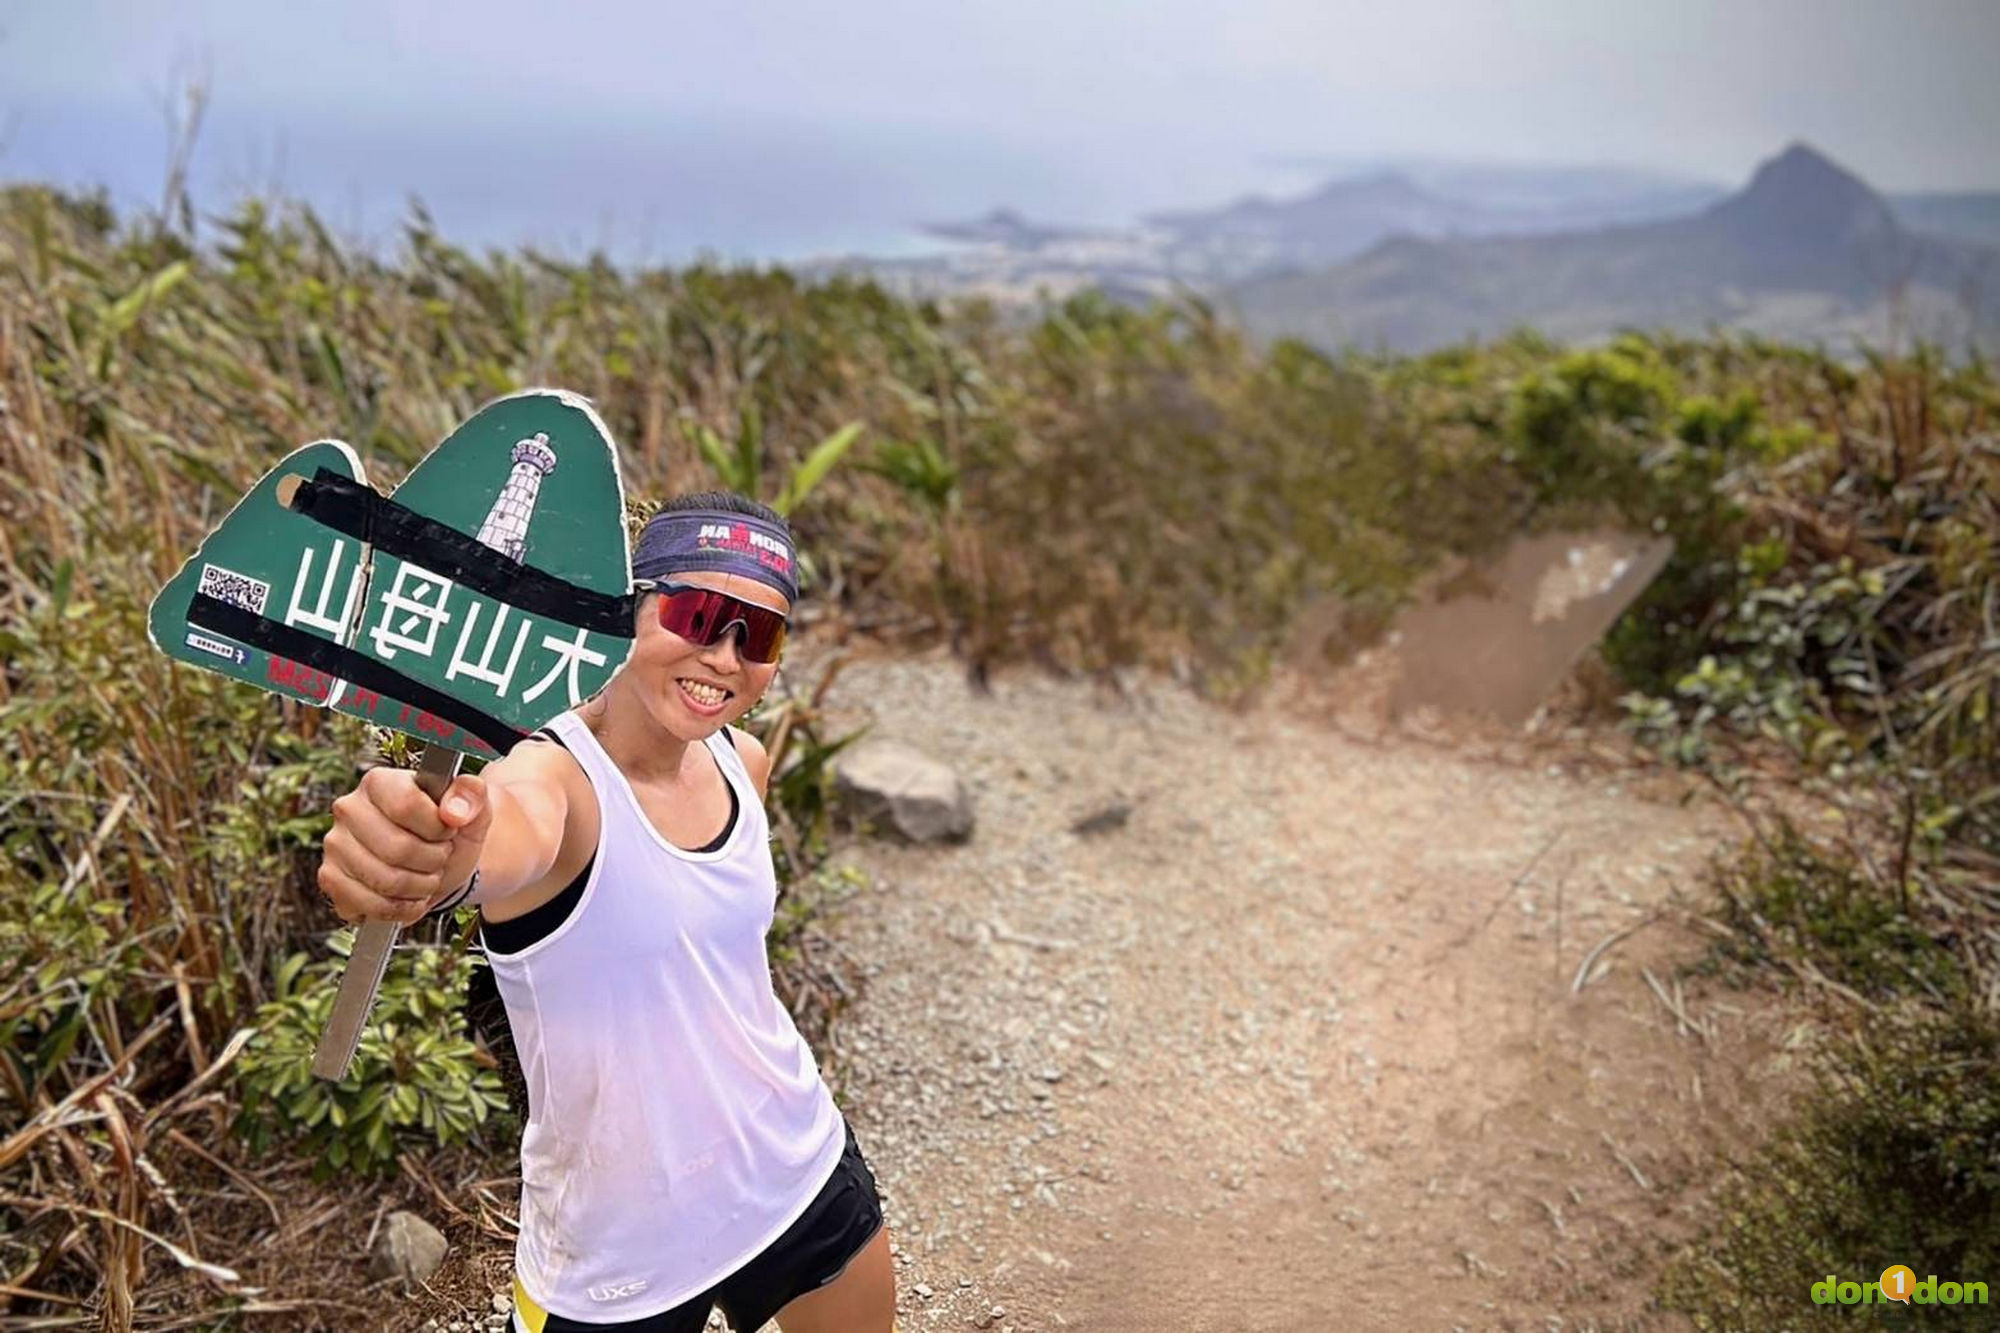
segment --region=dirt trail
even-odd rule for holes
[[[851,663],[828,698],[844,720],[914,744],[956,767],[975,795],[977,834],[957,848],[864,844],[848,854],[876,883],[834,911],[826,928],[870,973],[869,992],[848,1011],[825,1065],[877,1170],[897,1247],[903,1328],[1226,1330],[1673,1327],[1643,1313],[1660,1237],[1681,1231],[1710,1154],[1739,1133],[1760,1073],[1780,1058],[1751,1002],[1721,991],[1684,1002],[1704,1031],[1681,1031],[1641,968],[1675,1000],[1670,965],[1699,948],[1682,926],[1650,924],[1604,951],[1610,969],[1574,995],[1572,980],[1592,946],[1640,922],[1739,831],[1726,813],[1673,780],[1578,758],[1582,749],[1490,734],[1439,741],[1404,731],[1360,734],[1296,687],[1239,712],[1206,705],[1170,682],[1136,678],[1124,698],[1104,688],[1009,671],[980,696],[948,660]],[[1122,827],[1079,836],[1073,822],[1122,798],[1133,808]]]

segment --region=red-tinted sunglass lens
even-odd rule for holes
[[[786,638],[787,624],[783,618],[767,611],[762,623],[746,619],[744,640],[742,650],[746,657],[761,664],[775,662],[779,656]]]
[[[710,631],[716,621],[718,608],[711,602],[714,595],[705,590],[684,590],[663,593],[658,607],[660,624],[664,628],[693,642],[705,644],[711,639]]]

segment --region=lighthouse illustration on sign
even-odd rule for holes
[[[508,479],[477,533],[476,540],[516,561],[523,561],[527,533],[542,480],[555,470],[557,459],[545,432],[517,441],[511,453],[512,469]]]

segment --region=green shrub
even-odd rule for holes
[[[112,1043],[141,1029],[175,998],[176,973],[185,980],[201,1027],[232,1027],[257,997],[255,982],[287,947],[302,897],[292,891],[302,855],[315,850],[328,824],[327,801],[352,774],[351,760],[319,734],[279,729],[285,715],[265,698],[207,674],[184,671],[144,647],[143,604],[134,587],[105,586],[89,596],[59,567],[38,613],[15,617],[0,633],[12,681],[0,704],[0,848],[0,993],[17,996],[0,1021],[0,1044],[21,1082],[4,1085],[28,1106],[41,1085],[58,1100],[76,1083],[76,1070],[56,1076],[89,1010]]]
[[[1494,425],[1508,443],[1508,456],[1531,489],[1535,525],[1612,523],[1671,537],[1675,546],[1664,568],[1602,640],[1601,655],[1629,684],[1658,693],[1692,659],[1714,610],[1732,601],[1743,508],[1727,483],[1733,471],[1772,452],[1758,400],[1739,380],[1710,392],[1702,388],[1729,353],[1727,343],[1693,353],[1682,343],[1626,335],[1607,347],[1539,358],[1512,384]]]
[[[1715,944],[1714,956],[1740,965],[1764,967],[1806,962],[1825,976],[1864,998],[1926,997],[1938,1001],[1960,998],[1968,991],[1968,979],[1956,955],[1937,937],[1935,923],[1916,915],[1905,895],[1871,882],[1850,861],[1815,846],[1789,820],[1780,819],[1774,832],[1735,863],[1718,870],[1715,881],[1723,897],[1723,920],[1737,933]]]
[[[24,893],[0,895],[0,993],[13,998],[0,1011],[0,1054],[7,1062],[4,1084],[7,1100],[25,1108],[45,1097],[58,1098],[70,1088],[65,1066],[86,1030],[92,1012],[115,1013],[125,1006],[130,991],[148,989],[136,983],[144,958],[139,944],[125,928],[123,903],[95,895],[87,886],[71,887],[50,881]]]
[[[1704,1330],[1793,1328],[1820,1313],[1832,1320],[1854,1321],[1861,1312],[1836,1306],[1820,1311],[1810,1302],[1810,1284],[1828,1274],[1868,1282],[1893,1263],[1906,1263],[1919,1275],[2000,1285],[2000,1026],[1966,1006],[1896,1009],[1832,1043],[1815,1062],[1815,1090],[1801,1101],[1796,1115],[1745,1161],[1729,1166],[1710,1224],[1665,1270],[1657,1290],[1663,1305],[1687,1314]],[[1955,1308],[1914,1306],[1907,1312],[1868,1308],[1883,1324],[1971,1328],[1981,1316]]]
[[[387,974],[347,1077],[336,1085],[311,1074],[312,1057],[337,992],[341,961],[352,945],[352,931],[342,931],[330,939],[336,957],[311,963],[302,953],[287,960],[275,981],[276,998],[258,1010],[258,1031],[234,1067],[243,1101],[237,1127],[259,1151],[284,1138],[317,1157],[321,1173],[340,1168],[386,1169],[405,1147],[443,1145],[470,1138],[508,1106],[499,1077],[481,1063],[459,1026],[468,968],[486,966],[483,960],[449,947],[402,947]]]
[[[1712,745],[1718,734],[1734,742],[1758,736],[1778,743],[1816,771],[1842,781],[1868,742],[1841,723],[1883,693],[1870,668],[1866,653],[1878,631],[1872,619],[1886,588],[1879,570],[1857,570],[1851,558],[1816,564],[1801,576],[1787,579],[1771,565],[1783,546],[1753,542],[1737,553],[1740,594],[1710,638],[1711,650],[1672,684],[1681,706],[1634,692],[1622,700],[1635,731],[1652,747],[1688,765],[1719,760]]]
[[[1647,509],[1646,452],[1657,440],[1663,418],[1676,399],[1677,379],[1650,344],[1629,336],[1606,348],[1572,353],[1525,377],[1515,390],[1505,429],[1520,468],[1546,505],[1578,500],[1607,504],[1630,518]]]

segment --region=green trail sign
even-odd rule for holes
[[[528,390],[490,403],[455,430],[386,498],[368,486],[354,452],[338,441],[319,441],[292,453],[252,488],[155,599],[149,614],[149,636],[170,657],[414,736],[427,746],[422,782],[434,797],[443,790],[461,753],[489,758],[604,686],[632,648],[633,610],[621,480],[612,440],[586,400],[559,390]],[[397,933],[394,922],[368,922],[358,936],[315,1071],[343,1077]]]

